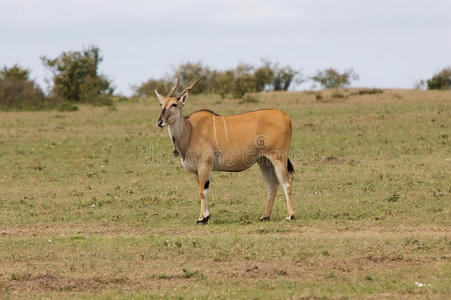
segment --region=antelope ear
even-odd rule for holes
[[[182,105],[183,107],[186,101],[188,96],[188,92],[185,92],[185,93],[181,95],[178,99],[178,103]]]
[[[158,100],[161,106],[163,104],[164,98],[165,97],[163,97],[158,93],[156,89],[155,88],[155,92]]]

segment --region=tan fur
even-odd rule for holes
[[[205,159],[210,159],[208,153],[214,153],[214,159],[210,163],[214,171],[242,171],[252,166],[256,162],[259,157],[277,153],[283,155],[287,155],[291,142],[291,122],[288,116],[282,111],[268,109],[228,116],[220,116],[208,111],[200,111],[192,114],[186,119],[193,128],[191,135],[191,142],[188,148],[182,150],[186,153],[200,154],[204,153],[207,154]],[[201,160],[203,155],[200,155]]]
[[[182,164],[185,168],[196,175],[199,187],[201,200],[201,209],[198,222],[206,223],[209,217],[206,182],[209,181],[211,171],[229,171],[236,172],[246,170],[257,162],[260,167],[268,188],[268,196],[266,208],[261,219],[265,220],[269,219],[279,182],[282,184],[287,199],[287,220],[294,217],[291,202],[291,179],[287,168],[289,147],[291,143],[292,131],[291,121],[287,114],[279,110],[267,109],[227,116],[221,116],[208,110],[204,110],[193,113],[187,117],[183,117],[182,108],[188,95],[188,91],[178,97],[170,97],[162,100],[162,112],[158,123],[160,127],[167,125],[176,150],[180,152]]]

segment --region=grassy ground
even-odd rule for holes
[[[296,171],[294,182],[294,202],[297,220],[286,223],[284,199],[279,190],[271,222],[261,223],[257,221],[264,209],[266,190],[258,167],[239,173],[214,173],[210,187],[211,218],[208,226],[194,226],[200,208],[195,178],[186,172],[172,156],[172,147],[166,129],[160,131],[155,125],[159,112],[158,102],[118,103],[116,109],[83,107],[77,112],[23,112],[0,113],[0,298],[17,297],[145,298],[150,297],[213,298],[386,298],[451,298],[451,224],[450,220],[451,186],[451,92],[432,92],[388,90],[381,94],[359,95],[350,91],[323,92],[320,98],[316,93],[270,93],[259,96],[259,103],[239,104],[239,100],[222,100],[216,97],[190,97],[185,113],[207,107],[223,115],[268,107],[283,109],[291,116],[294,131],[291,155]]]

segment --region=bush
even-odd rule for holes
[[[338,92],[333,92],[335,93],[332,93],[331,97],[334,98],[338,98],[343,99],[347,97],[343,94]]]
[[[257,103],[259,102],[258,98],[254,95],[249,94],[245,94],[242,98],[240,102],[239,102],[240,104],[251,103]]]
[[[318,70],[316,74],[310,78],[320,84],[324,88],[337,88],[349,86],[352,80],[358,80],[359,76],[351,69],[345,70],[342,74],[333,68],[329,68],[324,70]]]
[[[352,94],[364,95],[367,94],[369,95],[376,94],[382,94],[383,92],[383,90],[382,89],[372,88],[370,89],[361,89],[357,91],[359,92],[355,93]]]
[[[4,110],[35,110],[48,108],[52,103],[45,96],[39,85],[32,80],[29,79],[29,71],[16,65],[10,68],[4,67],[0,72],[0,108]]]
[[[104,75],[98,74],[98,67],[103,59],[100,53],[100,48],[94,46],[82,51],[74,51],[64,52],[57,57],[52,59],[45,57],[40,57],[43,63],[53,74],[53,85],[52,94],[62,97],[73,102],[84,102],[88,103],[99,102],[97,98],[106,95],[112,95],[114,89],[112,88],[111,83]]]
[[[323,95],[322,97],[321,93],[316,93],[315,95],[315,99],[318,101],[323,99]]]
[[[359,89],[358,91],[350,93],[349,95],[351,96],[358,95],[368,95],[381,94],[385,92],[381,89],[375,88],[367,88],[365,89]]]
[[[74,105],[73,103],[67,102],[62,102],[57,106],[57,110],[62,112],[67,111],[71,112],[72,111],[78,111],[78,106]]]
[[[150,79],[138,86],[134,87],[133,86],[135,96],[144,97],[155,96],[155,90],[158,90],[160,94],[166,95],[170,90],[173,84],[173,83],[166,79]]]
[[[0,78],[7,79],[12,79],[25,80],[23,81],[29,80],[30,71],[27,69],[22,68],[17,65],[12,66],[14,67],[7,68],[5,65],[3,68],[0,72]]]
[[[207,78],[199,83],[193,91],[193,93],[213,93],[221,95],[224,98],[230,95],[236,98],[241,98],[247,93],[275,90],[288,90],[294,79],[299,76],[299,72],[295,71],[290,66],[281,67],[276,63],[272,63],[266,60],[262,60],[262,65],[256,68],[252,65],[240,63],[234,69],[220,70],[215,70],[198,62],[194,63],[190,62],[182,64],[174,68],[172,74],[167,75],[170,78],[180,78],[181,86],[187,86],[205,74]],[[149,79],[149,80],[134,88],[136,96],[153,96],[156,89],[163,94],[167,93],[173,85],[172,81],[165,79]]]
[[[141,98],[140,96],[132,96],[128,97],[123,95],[115,95],[115,96],[111,98],[113,98],[113,102],[138,102],[142,99]]]
[[[91,104],[95,106],[114,106],[114,104],[113,97],[109,95],[101,95],[96,97],[91,100]]]
[[[451,89],[451,67],[447,67],[432,77],[431,79],[427,80],[427,88],[430,89],[441,89],[439,90]]]

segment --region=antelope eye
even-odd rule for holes
[[[177,107],[177,104],[175,103],[170,106],[172,107]]]

